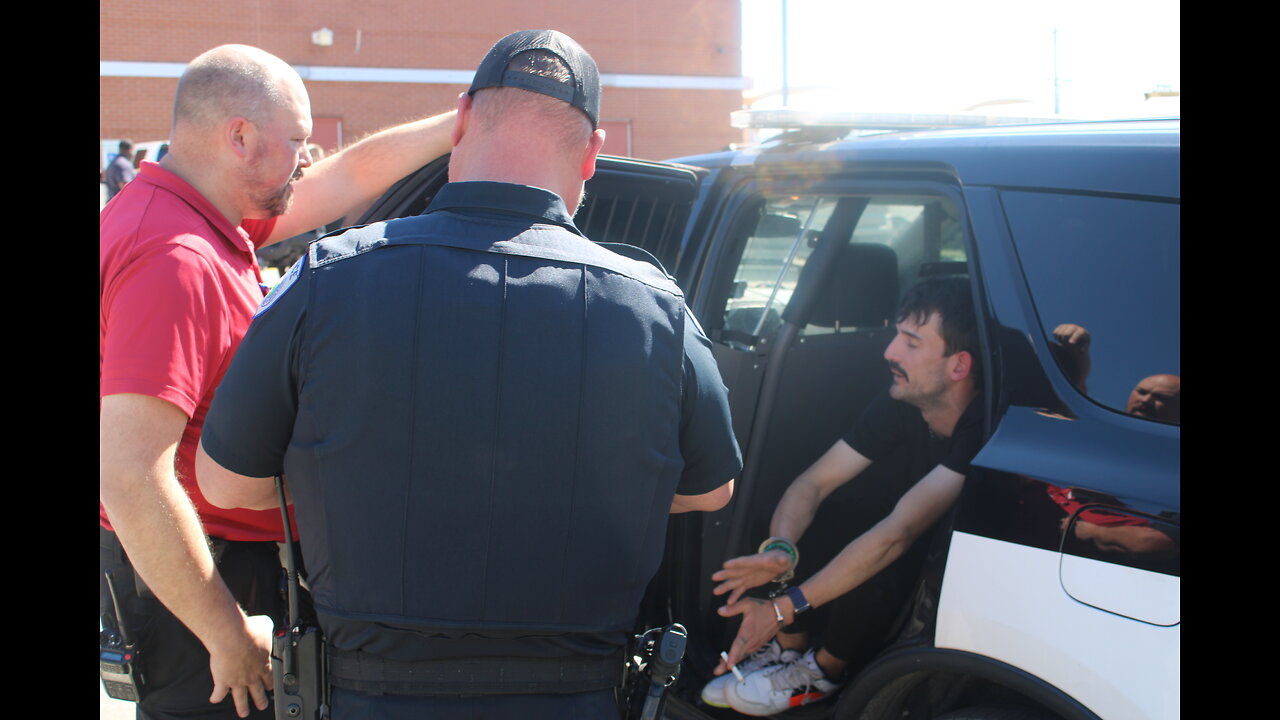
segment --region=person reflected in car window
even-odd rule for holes
[[[1091,370],[1091,360],[1089,352],[1092,337],[1087,330],[1081,326],[1069,323],[1063,323],[1054,328],[1053,337],[1058,344],[1051,346],[1055,358],[1075,387],[1082,393],[1088,395],[1087,378]]]
[[[1172,374],[1155,374],[1141,380],[1131,393],[1126,406],[1126,412],[1132,415],[1175,423],[1180,423],[1180,376]]]
[[[1180,424],[1180,375],[1163,373],[1148,376],[1139,381],[1128,397],[1124,411],[1129,415]],[[1056,326],[1052,334],[1055,342],[1050,345],[1052,353],[1066,376],[1081,393],[1088,395],[1087,379],[1092,367],[1090,355],[1091,335],[1085,327],[1071,323],[1063,323]]]
[[[1085,543],[1104,554],[1121,554],[1135,560],[1140,556],[1146,563],[1176,558],[1179,550],[1177,541],[1153,521],[1131,513],[1113,509],[1124,507],[1119,499],[1111,495],[1080,488],[1064,487],[1048,484],[1046,489],[1050,498],[1064,513],[1059,522],[1060,530],[1068,532],[1067,539],[1074,542]],[[1068,543],[1063,549],[1067,552],[1076,551],[1078,547]]]

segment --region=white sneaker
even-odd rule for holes
[[[784,650],[775,639],[764,645],[738,664],[738,669],[744,676],[768,666],[783,662],[793,661],[802,655],[796,650]],[[732,672],[728,672],[711,680],[704,687],[701,694],[703,702],[711,706],[722,708],[729,707],[724,690],[730,684],[737,684],[737,679]]]
[[[815,650],[811,649],[801,657],[769,666],[748,675],[743,682],[728,684],[725,689],[725,697],[730,707],[743,714],[755,716],[769,716],[828,697],[838,689],[840,685],[829,681],[816,661]]]

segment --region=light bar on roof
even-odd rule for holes
[[[761,110],[739,110],[731,113],[730,123],[734,127],[744,129],[789,129],[809,127],[826,127],[856,129],[903,130],[935,128],[951,128],[1055,122],[1060,120],[1044,118],[1016,117],[1002,117],[983,115],[884,113],[872,113],[837,111],[817,111],[782,109],[765,109]]]

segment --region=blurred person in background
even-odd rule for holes
[[[118,153],[104,173],[108,201],[112,198],[131,180],[135,177],[136,171],[133,162],[133,142],[128,139],[122,139],[118,146]]]

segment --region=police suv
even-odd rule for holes
[[[1179,120],[979,126],[866,134],[866,128],[893,125],[852,116],[804,121],[760,146],[658,163],[603,156],[575,221],[590,239],[644,247],[674,276],[714,346],[746,463],[732,503],[722,511],[672,516],[664,564],[647,592],[636,630],[678,621],[690,631],[683,672],[668,694],[667,718],[730,717],[730,712],[701,705],[698,692],[737,628],[719,616],[710,576],[728,558],[755,552],[778,500],[791,481],[846,431],[891,378],[881,357],[894,332],[895,308],[902,293],[922,277],[950,275],[969,279],[979,320],[987,439],[955,508],[927,535],[928,553],[914,589],[875,659],[850,678],[837,698],[786,712],[786,717],[880,720],[907,718],[1154,720],[1180,716],[1180,273]],[[446,179],[446,157],[403,180],[370,208],[362,223],[421,213]],[[837,490],[824,504],[801,545],[801,575],[815,571],[852,539],[840,523],[852,509]],[[877,462],[856,483],[894,472],[893,462]],[[780,119],[746,112],[738,122],[780,126]]]

